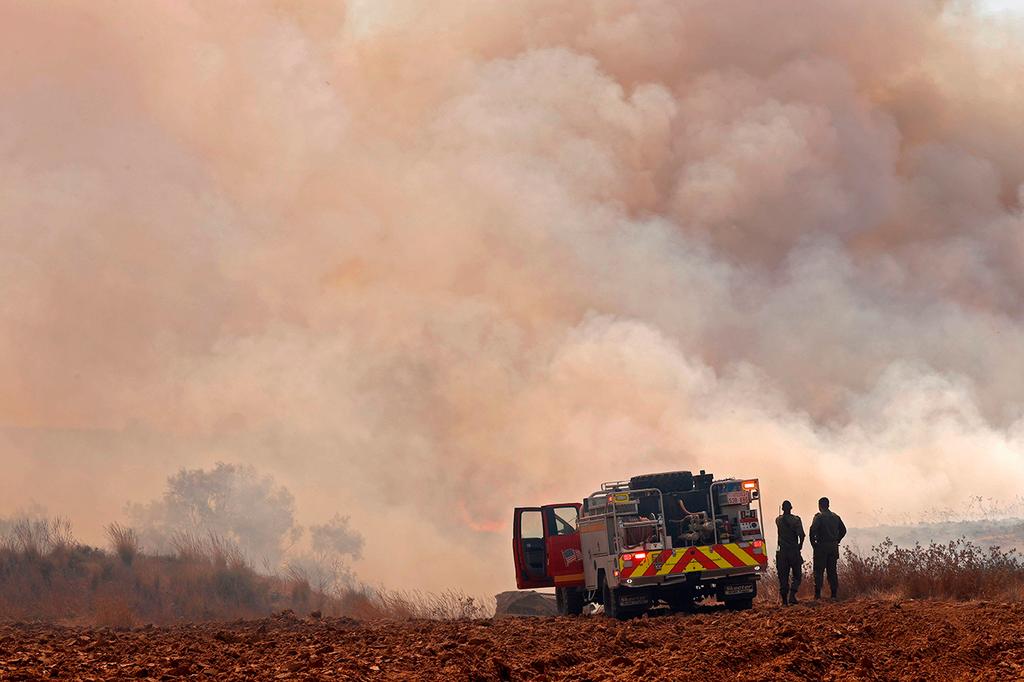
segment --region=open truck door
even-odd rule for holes
[[[515,508],[514,513],[513,536],[513,552],[515,564],[517,585],[519,589],[578,586],[583,586],[583,559],[577,521],[581,505],[577,503],[568,503],[531,507]]]

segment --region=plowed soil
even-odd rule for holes
[[[654,617],[620,623],[598,616],[575,618],[525,618],[456,622],[373,622],[281,615],[258,621],[119,630],[31,624],[0,625],[0,679],[76,678],[81,679],[203,679],[602,680],[606,679],[773,680],[895,680],[1024,679],[1024,604],[856,601],[845,603],[780,608],[763,606],[747,612]]]

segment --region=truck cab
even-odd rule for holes
[[[584,566],[578,525],[581,503],[547,504],[539,507],[522,507],[514,509],[513,530],[513,554],[516,571],[516,581],[518,589],[555,588],[559,612],[565,615],[581,613],[583,606]]]

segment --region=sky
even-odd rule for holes
[[[0,6],[0,489],[0,517],[34,505],[70,517],[80,538],[101,543],[103,523],[125,518],[126,504],[152,501],[180,468],[248,463],[290,489],[304,524],[344,515],[366,540],[355,572],[370,584],[491,593],[512,585],[509,529],[512,506],[580,499],[604,481],[659,470],[694,469],[761,479],[768,509],[789,497],[806,517],[824,493],[851,525],[917,517],[983,496],[1012,509],[1024,478],[1024,252],[1024,154],[1021,26],[993,10],[945,12],[933,0],[746,3],[740,0],[598,0],[594,2],[414,0],[226,4],[166,1],[141,4],[13,1]]]

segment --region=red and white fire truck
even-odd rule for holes
[[[513,551],[518,589],[554,587],[560,614],[580,614],[588,603],[602,605],[606,615],[618,618],[633,617],[663,603],[673,611],[687,611],[703,600],[716,600],[733,609],[750,609],[767,559],[758,479],[725,478],[717,480],[703,470],[699,474],[683,471],[635,476],[627,481],[607,482],[580,503],[564,503],[514,509]]]

